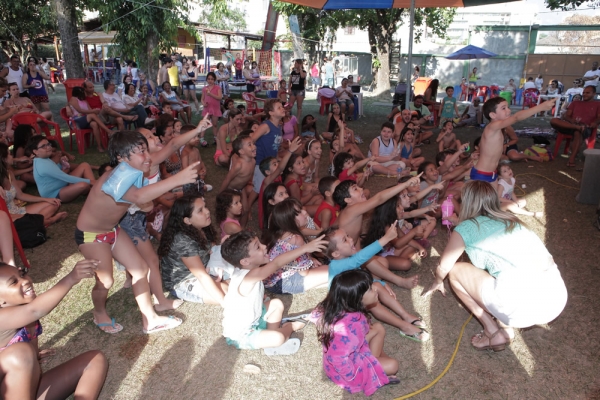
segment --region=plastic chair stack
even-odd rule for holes
[[[21,113],[13,115],[12,120],[13,128],[21,124],[31,125],[39,135],[43,132],[48,140],[53,140],[57,141],[62,151],[65,151],[59,125],[55,122],[46,119],[39,114],[31,113]],[[54,134],[50,134],[50,127],[54,127]],[[43,125],[39,125],[40,121]]]
[[[264,110],[264,104],[265,100],[263,99],[257,98],[253,93],[243,92],[242,93],[242,97],[243,99],[246,103],[246,112],[251,115],[258,113],[260,113]],[[263,103],[263,107],[259,109],[257,101],[258,102],[262,102]]]

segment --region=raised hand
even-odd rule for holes
[[[308,243],[303,246],[305,249],[307,253],[311,253],[316,252],[323,251],[327,248],[328,242],[328,241],[322,239],[326,236],[322,235]]]
[[[176,186],[181,186],[187,184],[196,182],[198,178],[197,166],[200,165],[200,161],[190,164],[190,165],[175,175],[174,178],[180,183]]]
[[[295,153],[301,146],[301,142],[300,137],[297,137],[290,141],[288,139],[288,148],[290,152]]]
[[[389,226],[383,238],[386,242],[386,244],[395,239],[399,236],[398,235],[396,227],[398,223],[397,219],[394,223]]]
[[[72,281],[74,285],[78,283],[83,279],[87,278],[91,278],[95,276],[95,272],[100,261],[91,259],[85,259],[78,262],[68,276]]]
[[[554,106],[557,100],[557,98],[553,98],[551,99],[546,101],[540,104],[541,109],[545,111],[550,111]]]
[[[420,185],[420,178],[423,173],[423,172],[413,177],[406,182],[409,184],[409,186],[413,186]]]

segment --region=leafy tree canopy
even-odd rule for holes
[[[232,1],[224,1],[216,3],[205,0],[201,2],[202,12],[197,22],[209,28],[234,31],[245,31],[247,26],[245,20],[245,16],[241,11],[233,7]],[[227,6],[223,7],[224,2]]]
[[[565,10],[573,10],[578,8],[582,6],[596,7],[600,6],[600,1],[596,0],[546,0],[547,7],[552,10],[558,10],[556,9]]]

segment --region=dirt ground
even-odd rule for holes
[[[321,350],[313,324],[297,334],[302,341],[301,350],[293,356],[268,358],[259,351],[240,351],[227,345],[221,334],[221,308],[187,302],[172,314],[184,319],[183,325],[177,329],[150,336],[142,334],[140,315],[130,289],[123,289],[124,273],[115,272],[115,282],[108,301],[108,311],[125,329],[117,335],[102,334],[92,323],[91,282],[84,282],[75,287],[52,313],[43,319],[44,333],[40,339],[40,349],[54,348],[58,353],[43,365],[47,369],[89,349],[102,349],[109,359],[110,369],[101,395],[102,399],[344,399],[363,397],[348,394],[329,381],[322,371]],[[559,318],[551,324],[518,331],[516,340],[501,353],[476,352],[468,341],[481,327],[474,318],[467,324],[454,361],[445,376],[431,388],[414,398],[427,399],[600,399],[600,345],[597,333],[600,329],[600,307],[597,299],[600,282],[600,233],[592,224],[597,207],[574,202],[582,172],[566,168],[566,159],[560,158],[550,163],[511,163],[519,187],[524,184],[529,210],[546,212],[544,219],[522,218],[545,243],[558,265],[569,292],[568,304]],[[439,227],[440,234],[431,239],[430,255],[404,275],[420,274],[420,286],[413,290],[395,289],[399,301],[409,310],[421,315],[430,328],[431,340],[422,344],[401,337],[395,328],[387,326],[385,352],[399,360],[401,385],[384,387],[375,393],[374,399],[392,399],[411,393],[429,384],[445,369],[454,351],[462,327],[469,315],[451,292],[446,299],[438,293],[428,298],[420,297],[422,290],[430,284],[435,267],[448,239],[448,234]],[[45,291],[63,277],[81,257],[73,240],[76,217],[82,205],[82,200],[63,206],[69,213],[67,220],[48,229],[50,241],[26,253],[32,265],[31,273],[39,293]],[[365,116],[349,125],[368,142],[376,136],[389,108],[375,105],[366,97]],[[286,313],[295,314],[310,311],[325,295],[325,290],[315,290],[306,294],[280,297],[286,306]],[[217,186],[227,171],[212,164],[213,147],[200,150],[209,170],[207,182]],[[393,179],[373,176],[366,185],[373,193],[392,185]],[[460,139],[472,141],[483,132],[476,127],[457,130]],[[77,159],[99,165],[106,158],[92,150]],[[64,93],[50,96],[55,116],[65,100]],[[304,113],[318,114],[318,107],[314,99],[305,102]],[[261,372],[256,375],[243,373],[245,364],[259,365]],[[548,126],[547,118],[525,121],[524,126]],[[435,156],[434,145],[424,146],[424,152],[429,160]],[[213,210],[215,191],[207,195],[208,204]],[[324,150],[321,171],[326,171],[327,154]],[[250,227],[256,230],[256,205]],[[522,139],[521,149],[531,144],[531,139]],[[318,116],[319,128],[325,126],[325,117]]]

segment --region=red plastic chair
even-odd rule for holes
[[[526,107],[531,108],[536,106],[538,100],[539,92],[538,90],[534,88],[529,88],[531,89],[526,89],[523,93],[523,103],[522,110]]]
[[[253,93],[243,92],[242,95],[243,100],[246,102],[246,112],[250,115],[263,112],[264,109],[264,104],[265,100],[263,99],[257,98]],[[257,101],[258,102],[262,102],[263,103],[263,107],[259,109]]]
[[[565,144],[563,154],[567,156],[572,137],[571,135],[566,135],[557,131],[557,135],[554,147],[553,155],[553,159],[556,159],[558,155],[560,146],[563,140],[565,140]]]
[[[476,97],[482,97],[482,103],[483,103],[489,98],[490,92],[490,88],[487,86],[479,86],[477,89],[477,93]]]
[[[48,140],[56,140],[58,143],[62,151],[65,151],[59,125],[55,122],[48,120],[38,114],[32,113],[19,113],[12,117],[13,128],[21,124],[25,124],[30,125],[35,129],[38,134],[42,134],[42,130]],[[50,126],[54,127],[54,136],[50,132]],[[44,125],[40,125],[39,122],[46,124]]]
[[[14,244],[17,248],[20,257],[24,266],[28,269],[32,268],[26,257],[16,230],[9,213],[8,208],[4,199],[0,196],[0,211],[4,211],[7,214],[11,224],[12,234]]]
[[[461,84],[460,86],[461,92],[458,100],[461,101],[467,101],[468,97],[468,86],[465,84]]]
[[[75,134],[77,145],[79,155],[80,154],[85,154],[85,148],[90,146],[94,138],[92,129],[80,129],[77,125],[73,118],[68,116],[66,107],[63,107],[60,111],[60,115],[62,119],[66,122],[69,128],[70,132],[70,141],[69,139],[70,146],[70,150],[72,150],[72,138],[73,134]],[[108,134],[102,130],[100,130],[101,134],[102,144],[106,149],[108,146],[108,140],[109,142]],[[110,128],[113,127],[110,125],[106,125]]]
[[[329,106],[337,103],[335,99],[335,98],[320,97],[320,108],[319,112],[322,116],[329,112]]]

